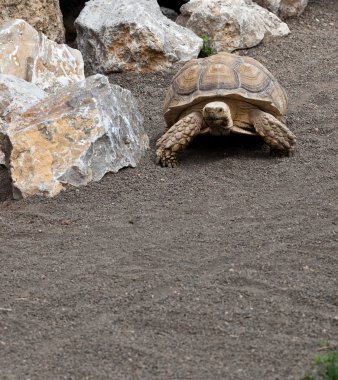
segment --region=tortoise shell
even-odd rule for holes
[[[164,117],[169,128],[172,125],[180,118],[180,114],[186,109],[204,101],[226,98],[236,99],[250,103],[265,111],[270,113],[277,117],[285,115],[287,107],[287,96],[285,91],[275,78],[263,65],[253,58],[223,52],[206,58],[190,60],[182,67],[174,77],[171,85],[166,94],[164,105]]]

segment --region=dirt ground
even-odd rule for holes
[[[298,149],[292,158],[271,158],[260,140],[249,136],[228,139],[200,138],[181,156],[181,165],[174,169],[154,166],[154,144],[165,126],[161,111],[164,91],[178,67],[168,72],[144,75],[111,74],[111,81],[131,90],[139,101],[152,147],[137,168],[123,170],[87,187],[69,190],[53,199],[38,198],[0,203],[0,379],[7,379],[242,379],[300,379],[308,369],[314,355],[338,347],[338,136],[337,119],[338,67],[337,40],[338,2],[334,0],[313,0],[300,18],[287,21],[292,32],[288,37],[269,41],[258,47],[242,52],[258,59],[278,77],[288,92],[290,103],[287,122],[298,138]]]

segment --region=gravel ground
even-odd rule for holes
[[[212,379],[300,379],[309,368],[314,355],[338,346],[338,198],[338,135],[337,130],[338,2],[334,0],[312,0],[302,17],[288,21],[291,31],[290,36],[269,41],[255,48],[239,52],[257,58],[275,74],[286,89],[291,101],[286,123],[298,138],[297,152],[290,158],[271,158],[259,139],[241,136],[229,139],[199,138],[180,156],[181,165],[174,169],[154,165],[154,145],[164,128],[162,109],[164,91],[178,67],[166,72],[145,75],[119,74],[109,76],[111,81],[131,90],[139,101],[152,146],[137,168],[122,170],[86,187],[66,191],[53,199],[36,199],[0,202],[0,379],[186,379],[197,380]]]

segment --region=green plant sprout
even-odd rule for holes
[[[208,38],[206,35],[202,35],[203,44],[200,52],[199,55],[200,58],[204,58],[215,54],[218,52],[213,48],[211,47],[209,43]]]
[[[325,354],[316,356],[313,363],[317,366],[317,370],[315,374],[305,376],[300,380],[338,380],[338,351],[334,351]]]

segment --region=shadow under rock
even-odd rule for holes
[[[5,166],[0,165],[0,202],[4,202],[4,201],[13,199],[12,188],[11,183],[11,179],[9,171]]]

